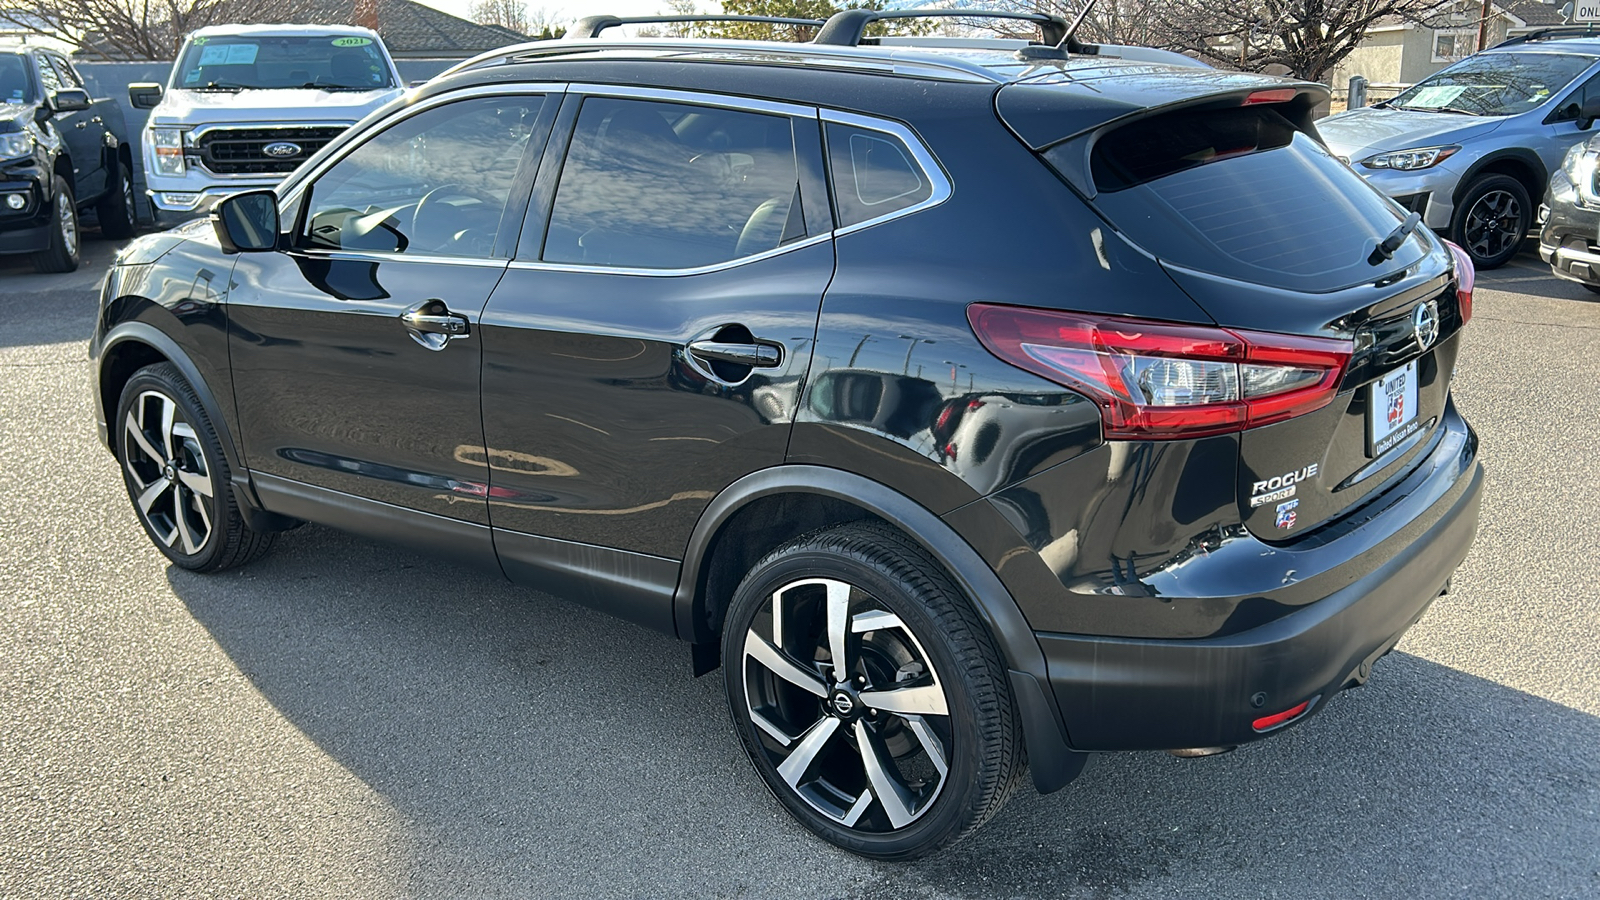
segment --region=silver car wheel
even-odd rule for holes
[[[207,458],[194,427],[183,419],[174,399],[157,391],[141,392],[124,419],[123,461],[134,489],[135,505],[153,535],[167,547],[179,546],[186,555],[198,554],[210,538],[213,530],[210,505],[214,492]]]

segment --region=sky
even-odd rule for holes
[[[538,20],[541,8],[545,17],[558,24],[567,24],[586,15],[609,14],[620,16],[645,16],[671,13],[666,0],[528,0],[527,5],[531,19]],[[475,0],[419,0],[424,4],[463,18],[470,19],[469,11]],[[715,2],[700,2],[699,6],[709,11],[720,8]]]

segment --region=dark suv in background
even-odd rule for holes
[[[722,668],[734,726],[758,772],[789,812],[829,842],[876,858],[909,858],[945,845],[993,816],[1027,768],[1043,792],[1075,778],[1090,751],[1161,749],[1208,755],[1296,726],[1361,681],[1447,584],[1475,533],[1482,480],[1475,438],[1448,390],[1473,290],[1471,263],[1339,163],[1318,140],[1311,118],[1326,86],[1152,63],[1137,50],[1078,45],[1061,19],[1033,14],[1043,41],[874,43],[863,31],[880,19],[950,12],[851,10],[829,19],[812,43],[596,39],[611,18],[580,22],[566,40],[509,47],[464,63],[332,143],[275,190],[232,196],[206,221],[131,244],[107,279],[93,345],[101,435],[118,459],[139,522],[174,565],[209,572],[256,559],[280,530],[306,520],[404,542],[688,640],[697,674]]]
[[[103,236],[117,238],[132,236],[136,223],[131,157],[121,110],[114,99],[92,100],[79,74],[62,54],[32,45],[0,46],[0,254],[28,253],[39,272],[67,272],[78,268],[80,240],[78,214],[83,208],[95,211]]]

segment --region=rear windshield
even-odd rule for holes
[[[389,66],[381,46],[372,38],[350,35],[292,36],[260,36],[194,37],[186,47],[174,73],[175,89],[210,91],[234,91],[251,89],[318,88],[335,91],[364,91],[393,87]]]
[[[1427,251],[1419,237],[1407,241],[1390,261],[1375,267],[1367,262],[1373,248],[1404,220],[1396,207],[1315,141],[1267,106],[1167,114],[1128,125],[1099,139],[1091,154],[1091,172],[1098,194],[1093,203],[1114,226],[1153,254],[1175,265],[1273,287],[1312,292],[1337,290],[1377,278],[1418,261]],[[1065,145],[1046,152],[1046,158],[1074,151]]]

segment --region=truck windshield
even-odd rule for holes
[[[1541,105],[1553,95],[1564,89],[1595,62],[1594,57],[1532,51],[1484,53],[1472,56],[1423,80],[1385,105],[1391,108],[1458,113],[1483,116],[1508,116],[1525,112]]]
[[[0,103],[26,103],[30,94],[30,81],[25,60],[22,56],[14,54],[0,54]]]
[[[287,36],[254,35],[250,36],[198,36],[189,41],[175,72],[175,89],[232,91],[248,89],[321,88],[331,90],[374,90],[393,87],[389,64],[380,44],[369,37],[347,35]]]

